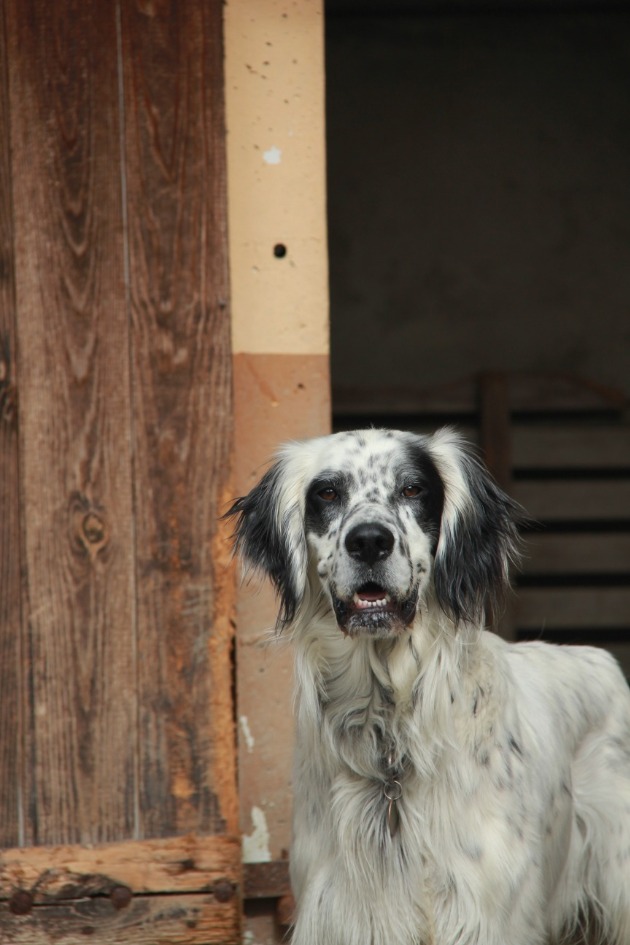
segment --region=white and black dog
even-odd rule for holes
[[[228,512],[237,516],[236,545],[247,562],[269,574],[281,598],[280,622],[290,633],[296,649],[297,715],[292,881],[298,905],[293,945],[533,945],[577,939],[630,945],[630,691],[614,659],[600,649],[529,643],[511,645],[483,628],[508,585],[508,564],[515,555],[519,511],[454,432],[447,429],[428,437],[371,428],[285,445],[258,485]]]

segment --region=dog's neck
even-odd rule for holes
[[[411,765],[424,778],[435,771],[438,759],[456,741],[456,700],[473,700],[473,694],[468,692],[476,675],[478,631],[466,627],[458,629],[440,612],[426,612],[409,631],[394,639],[378,639],[367,637],[345,638],[331,619],[308,625],[308,630],[297,641],[298,725],[302,732],[329,744],[329,760],[345,764],[358,774],[370,778],[384,778],[389,768],[400,774],[393,780],[400,780]]]

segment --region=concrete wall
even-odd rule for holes
[[[630,21],[627,14],[433,17],[330,17],[327,29],[329,224],[333,385],[437,385],[478,369],[571,371],[630,391]]]

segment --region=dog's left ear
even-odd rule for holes
[[[524,510],[500,489],[487,470],[458,436],[449,430],[435,436],[436,450],[432,452],[444,483],[445,498],[434,568],[434,582],[437,599],[441,607],[455,623],[468,622],[479,625],[491,622],[500,612],[509,584],[509,566],[519,558],[518,523],[527,520]]]
[[[290,488],[290,479],[286,474],[284,458],[279,458],[249,494],[236,500],[225,516],[236,516],[235,549],[247,564],[269,576],[278,594],[280,605],[278,627],[288,625],[294,618],[305,591],[307,564],[306,542],[298,496]]]

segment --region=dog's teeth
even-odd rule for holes
[[[388,596],[377,600],[367,600],[355,595],[354,598],[354,602],[356,606],[362,609],[368,609],[381,608],[387,606],[389,600]]]

